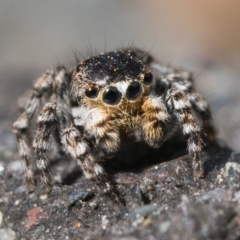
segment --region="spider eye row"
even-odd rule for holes
[[[115,87],[111,86],[107,88],[104,92],[102,98],[105,103],[110,104],[117,104],[120,100],[122,96],[121,92]]]
[[[92,87],[87,89],[86,88],[85,95],[89,98],[96,98],[98,94],[98,92],[97,88]]]
[[[118,103],[120,100],[122,96],[122,94],[118,89],[117,87],[113,86],[109,86],[104,92],[102,96],[103,101],[107,104],[113,105]],[[142,92],[142,88],[139,82],[138,81],[134,81],[130,83],[126,91],[126,96],[129,100],[133,100],[137,98],[141,93]],[[86,88],[85,94],[87,97],[93,99],[97,97],[98,95],[98,89],[94,87],[92,87],[87,89]],[[146,73],[148,74],[145,74],[143,81],[145,85],[150,85],[153,79],[153,77],[151,73]]]

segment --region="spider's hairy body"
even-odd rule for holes
[[[36,164],[41,173],[41,183],[49,191],[51,187],[51,179],[47,152],[49,148],[49,143],[52,136],[59,144],[60,148],[77,160],[86,177],[95,181],[105,191],[109,192],[113,189],[111,181],[99,162],[114,155],[120,148],[122,142],[126,140],[137,141],[142,141],[155,148],[159,147],[180,130],[188,139],[188,151],[193,159],[193,171],[195,176],[200,177],[204,176],[202,156],[203,141],[201,135],[205,134],[208,143],[216,143],[214,129],[208,105],[201,95],[195,91],[191,74],[189,72],[177,70],[162,66],[150,55],[140,50],[123,50],[101,54],[79,63],[75,71],[68,73],[63,66],[49,70],[35,83],[32,95],[27,104],[24,112],[14,124],[14,130],[18,142],[20,154],[27,166],[26,181],[29,190],[34,190],[34,181],[33,166],[31,158],[31,148],[28,144],[27,133],[29,122],[43,99],[47,99],[47,103],[42,107],[38,117],[38,127],[32,145],[36,158]]]

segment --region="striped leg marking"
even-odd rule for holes
[[[190,102],[186,96],[185,93],[179,90],[171,90],[170,92],[169,90],[170,98],[172,103],[173,109],[179,122],[182,129],[183,134],[188,136],[188,151],[191,156],[192,156],[193,160],[193,166],[194,176],[199,177],[203,177],[204,175],[203,165],[202,152],[203,145],[202,140],[200,135],[201,131],[200,127],[193,115],[192,112],[192,107]]]

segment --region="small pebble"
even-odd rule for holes
[[[85,190],[78,189],[78,191],[75,191],[71,193],[70,194],[68,197],[68,202],[69,206],[76,202],[80,200],[84,200],[92,195],[92,193]]]
[[[15,240],[15,235],[16,235],[14,231],[12,229],[8,228],[2,228],[4,229],[0,229],[0,232],[1,240]]]
[[[129,218],[132,220],[134,220],[139,217],[146,217],[150,214],[156,210],[157,210],[157,205],[155,204],[148,204],[150,205],[146,205],[142,207],[135,209],[131,214],[130,212]]]

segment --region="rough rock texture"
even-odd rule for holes
[[[23,166],[20,160],[12,161],[15,146],[12,135],[7,131],[0,131],[0,138],[4,140],[5,147],[1,150],[0,173],[0,235],[2,240],[25,239],[37,240],[66,239],[147,239],[151,240],[158,239],[240,239],[240,233],[240,154],[233,152],[227,148],[223,148],[215,152],[205,154],[205,161],[204,165],[206,176],[202,179],[193,179],[190,157],[186,155],[175,159],[159,163],[164,154],[155,150],[152,155],[154,165],[143,167],[137,171],[129,170],[116,171],[115,176],[119,192],[125,202],[125,206],[111,201],[107,196],[98,192],[93,183],[85,179],[76,167],[74,162],[67,159],[52,161],[52,168],[55,184],[51,193],[47,196],[38,189],[32,194],[26,193],[22,183]],[[143,158],[148,162],[147,155]]]

